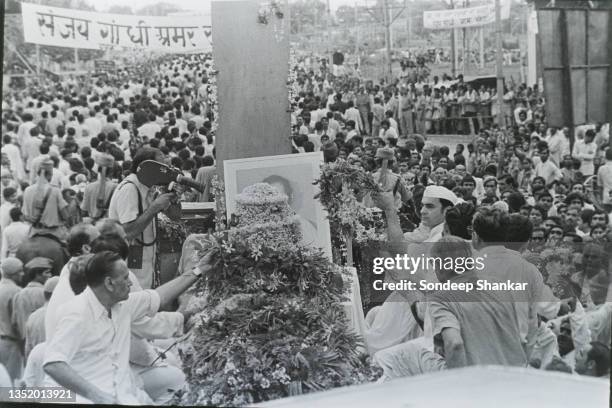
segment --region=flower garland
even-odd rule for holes
[[[227,224],[226,210],[225,193],[224,183],[219,178],[218,173],[215,173],[213,177],[211,182],[212,188],[212,192],[217,208],[215,215],[215,223],[217,230],[223,230]]]
[[[157,216],[157,225],[158,229],[159,239],[176,243],[180,243],[185,240],[186,236],[185,222],[181,220],[176,221],[171,219],[164,213],[160,212]]]
[[[203,236],[200,242],[203,252],[211,253],[215,269],[197,282],[194,292],[198,294],[192,301],[200,306],[190,321],[193,325],[190,347],[183,349],[183,363],[191,387],[181,398],[181,403],[191,405],[239,406],[314,391],[375,381],[381,374],[380,368],[373,366],[367,356],[358,352],[361,341],[350,329],[340,302],[345,301],[343,281],[346,270],[329,262],[321,250],[305,246],[279,249],[262,246],[256,255],[251,248],[240,241],[230,243],[224,233]]]
[[[348,235],[356,242],[362,244],[371,241],[381,241],[386,239],[382,226],[378,221],[375,210],[366,207],[357,197],[357,193],[362,196],[368,193],[376,193],[380,191],[380,187],[369,174],[359,167],[351,165],[346,160],[337,160],[336,162],[324,164],[321,169],[321,176],[316,182],[320,187],[319,199],[328,212],[328,217],[332,234],[341,241]]]

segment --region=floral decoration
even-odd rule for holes
[[[380,191],[380,187],[369,174],[359,167],[350,164],[344,160],[339,160],[322,166],[320,179],[316,181],[320,188],[319,199],[327,211],[332,233],[342,240],[348,235],[357,243],[361,244],[371,241],[378,241],[385,240],[384,225],[378,222],[377,210],[366,207],[358,198],[368,193],[376,193]]]
[[[190,388],[181,398],[181,403],[192,405],[238,406],[341,386],[375,381],[381,374],[381,369],[372,366],[367,356],[357,351],[362,342],[349,327],[340,303],[346,300],[343,283],[344,269],[329,262],[321,250],[299,245],[292,248],[274,248],[264,245],[255,250],[242,241],[230,242],[225,234],[206,235],[202,240],[202,254],[210,252],[214,261],[214,271],[207,274],[195,287],[193,302],[200,308],[191,320],[193,334],[190,346],[183,351],[184,366],[189,379]]]

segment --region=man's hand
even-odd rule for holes
[[[384,193],[372,193],[372,199],[374,204],[379,208],[385,211],[385,212],[395,210],[395,198],[392,193],[388,193],[382,192]]]
[[[214,265],[212,262],[213,253],[214,252],[209,250],[200,260],[197,265],[197,268],[202,272],[200,273],[204,274],[208,272],[213,269]]]
[[[151,208],[157,213],[163,211],[164,211],[170,206],[171,202],[171,200],[175,197],[175,193],[171,192],[173,193],[168,193],[162,194],[155,199],[152,203],[150,207]]]

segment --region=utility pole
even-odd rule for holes
[[[359,33],[358,22],[357,1],[355,1],[354,6],[354,22],[355,42],[355,54],[359,64]]]
[[[331,34],[331,13],[330,0],[327,0],[327,49],[327,53],[329,57],[329,69],[331,69],[333,64],[333,50],[330,51],[330,45],[332,41]]]
[[[470,60],[470,39],[468,38],[469,32],[467,27],[462,28],[463,36],[463,72],[465,76],[468,72],[468,68]],[[469,0],[464,0],[464,8],[469,8]]]
[[[383,12],[383,19],[385,30],[385,46],[386,50],[385,54],[386,64],[386,75],[388,80],[390,80],[392,75],[391,47],[391,38],[390,27],[391,25],[389,21],[388,7],[387,0],[382,0]]]
[[[41,63],[40,50],[40,45],[38,44],[37,43],[35,48],[36,54],[36,73],[37,77],[40,77],[40,67]]]
[[[36,59],[36,70],[37,80],[40,80],[41,71],[40,68],[41,64],[40,45],[36,43],[35,47]],[[41,4],[41,0],[36,0],[35,3],[36,4],[40,5]]]
[[[453,78],[455,78],[457,74],[457,63],[456,42],[456,29],[453,24],[453,26],[451,30],[451,48],[452,70],[452,74]],[[451,8],[454,9],[455,7],[454,0],[451,0]]]
[[[406,7],[406,2],[400,7],[389,7],[388,0],[382,0],[382,21],[380,21],[376,13],[374,13],[372,8],[365,8],[379,24],[382,24],[385,30],[384,34],[385,42],[385,60],[386,58],[385,76],[390,80],[392,73],[391,48],[392,47],[391,40],[391,24],[402,14]],[[398,13],[392,16],[390,14],[390,10],[393,9],[399,9]]]
[[[484,26],[479,27],[479,47],[480,67],[482,69],[484,69],[485,64],[484,57]]]
[[[504,121],[503,108],[503,94],[504,90],[503,83],[504,79],[502,61],[502,34],[501,13],[500,0],[495,0],[495,19],[496,41],[496,65],[497,87],[497,99],[498,107],[497,122],[500,129],[504,130],[505,126]]]
[[[405,7],[407,7],[407,49],[410,45],[410,44],[412,32],[411,26],[412,27],[411,21],[412,19],[412,11],[411,0],[405,0]]]
[[[320,32],[321,32],[318,26],[318,11],[316,6],[314,7],[313,8],[314,12],[313,27],[313,33],[317,34],[312,36],[315,38],[313,42],[317,45],[316,46],[317,52],[320,52],[320,47],[321,45],[320,40],[321,36]]]

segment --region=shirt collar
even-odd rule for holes
[[[444,226],[444,222],[437,225],[430,230],[430,236],[432,236],[436,234],[440,234],[443,230]]]
[[[25,286],[28,287],[45,287],[40,282],[36,281],[31,281]]]
[[[85,298],[91,309],[94,315],[94,317],[98,318],[103,316],[108,315],[108,311],[101,303],[98,299],[94,292],[93,292],[89,286],[81,293]]]

